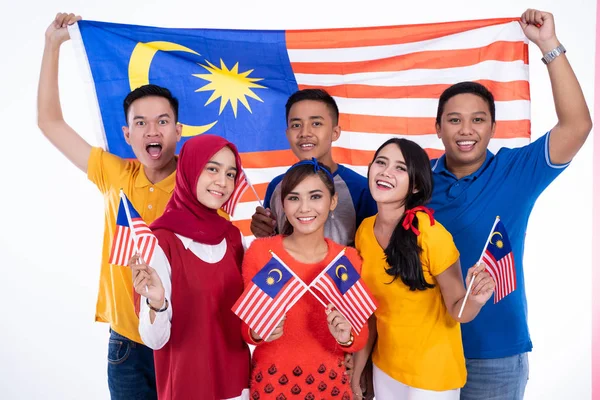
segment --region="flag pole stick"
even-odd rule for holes
[[[272,257],[274,258],[280,263],[297,279],[301,282],[305,289],[306,290],[310,291],[317,300],[326,308],[327,308],[327,306],[313,291],[310,287],[310,286],[305,284],[303,280],[302,280],[277,256],[274,252],[270,250]],[[287,307],[286,309],[286,313],[288,311]]]
[[[263,207],[263,204],[258,194],[248,178],[248,175],[244,172],[245,178],[249,186],[253,192],[256,197],[256,198],[258,201],[260,206]]]
[[[134,230],[129,208],[129,204],[125,195],[121,188],[119,193],[120,197],[123,202],[126,215],[132,236],[133,236],[134,247],[142,262],[145,262],[141,256],[142,256],[138,246],[138,239],[137,235]],[[145,289],[146,293],[148,293],[148,287],[146,284]]]
[[[487,246],[493,234],[495,228],[500,219],[499,216],[497,216],[488,237],[486,241],[479,259],[476,265],[480,264],[487,248]],[[458,316],[458,318],[461,318],[468,297],[471,291],[475,276],[476,275],[472,275],[472,277],[469,283],[466,294],[463,300]]]

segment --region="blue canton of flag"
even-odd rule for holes
[[[288,281],[292,278],[292,274],[277,261],[272,257],[269,262],[256,274],[251,281],[272,298],[275,298]]]
[[[342,295],[344,295],[360,278],[360,276],[346,256],[342,256],[335,265],[335,267],[330,268],[327,273]]]
[[[178,144],[178,152],[187,138],[206,132],[219,135],[235,143],[241,153],[288,149],[284,111],[288,96],[298,90],[287,52],[284,31],[189,29],[160,28],[117,24],[92,21],[80,21],[78,25],[93,79],[102,119],[107,148],[112,153],[125,158],[135,157],[131,147],[125,142],[121,129],[126,123],[122,105],[124,99],[131,90],[149,83],[168,88],[180,102],[179,121],[183,126],[182,140]]]

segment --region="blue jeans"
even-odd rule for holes
[[[467,373],[467,383],[461,390],[460,400],[523,400],[525,389],[529,376],[528,353],[523,353],[513,356],[496,359],[466,359]]]
[[[157,399],[156,384],[154,365],[153,350],[143,345],[133,341],[117,333],[111,329],[108,350],[108,382],[110,394],[112,400],[150,400]]]

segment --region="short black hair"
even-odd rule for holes
[[[129,108],[134,101],[146,97],[153,96],[162,97],[168,100],[171,107],[174,113],[175,122],[178,121],[179,101],[174,97],[169,89],[156,85],[148,84],[139,87],[129,93],[125,98],[123,102],[123,106],[126,120],[127,122]]]
[[[286,109],[286,124],[288,119],[290,111],[293,105],[301,101],[310,100],[323,102],[329,109],[332,115],[333,122],[334,126],[338,125],[339,115],[339,109],[333,97],[323,89],[303,89],[292,94],[288,99],[285,107]]]
[[[444,90],[439,99],[436,120],[436,125],[441,125],[441,120],[445,105],[454,96],[461,94],[473,94],[482,98],[488,105],[491,117],[492,124],[495,123],[495,107],[494,98],[491,92],[484,86],[476,82],[464,81],[453,85]]]

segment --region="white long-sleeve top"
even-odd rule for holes
[[[154,350],[159,350],[169,341],[171,329],[171,323],[173,312],[171,300],[172,287],[171,282],[171,267],[168,259],[162,249],[158,246],[149,265],[155,269],[162,282],[165,292],[165,298],[169,303],[167,310],[156,314],[153,324],[150,320],[150,309],[147,304],[146,297],[142,295],[140,303],[139,330],[143,343]],[[191,251],[198,258],[207,263],[215,263],[221,261],[225,255],[227,250],[227,242],[224,238],[221,243],[214,245],[203,244],[181,235],[176,234],[186,249]],[[249,389],[244,389],[240,396],[224,400],[249,400]],[[245,250],[247,248],[243,235],[242,242]]]
[[[161,280],[165,291],[165,299],[169,302],[169,306],[165,312],[156,313],[154,324],[150,320],[150,309],[147,304],[145,296],[141,295],[139,332],[145,345],[155,350],[161,349],[168,341],[170,337],[171,323],[172,315],[173,311],[171,301],[171,266],[165,254],[158,245],[150,264],[155,269]],[[192,239],[176,234],[185,248],[191,250],[194,255],[206,263],[215,263],[220,261],[224,257],[227,250],[226,238],[220,243],[216,245],[209,245],[196,242]],[[244,237],[242,235],[242,243],[246,249]]]

